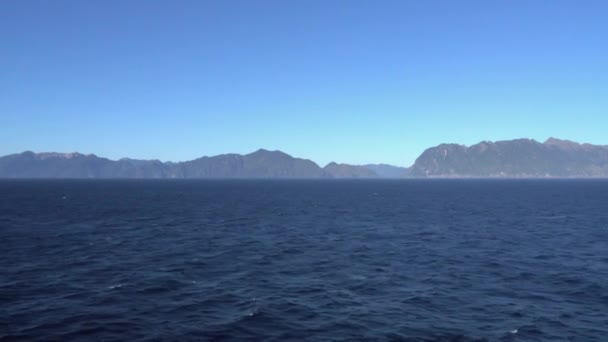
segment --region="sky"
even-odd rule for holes
[[[381,163],[408,166],[428,147],[447,142],[469,145],[485,140],[504,140],[525,137],[543,141],[550,136],[598,144],[608,144],[608,1],[517,0],[501,1],[316,0],[297,1],[235,0],[172,1],[140,0],[66,1],[0,0],[0,156],[27,150],[92,153],[114,159],[125,157],[179,161],[224,153],[248,153],[264,147],[315,161],[322,166],[331,161],[356,164]]]

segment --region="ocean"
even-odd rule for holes
[[[0,341],[520,341],[608,341],[608,180],[229,180],[207,181],[173,180],[0,180]]]

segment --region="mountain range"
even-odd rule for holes
[[[168,178],[189,179],[252,178],[403,178],[407,177],[426,178],[432,177],[441,178],[490,177],[507,178],[583,177],[608,177],[608,146],[581,144],[570,141],[551,138],[542,143],[529,139],[520,139],[494,142],[484,141],[471,146],[452,144],[442,144],[425,150],[409,168],[380,164],[353,165],[331,162],[323,168],[310,160],[293,157],[283,152],[261,149],[249,154],[225,154],[175,163],[156,160],[140,160],[125,158],[118,160],[112,160],[91,154],[69,153],[35,153],[30,151],[0,157],[0,178]]]

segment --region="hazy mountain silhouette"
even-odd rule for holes
[[[331,163],[322,168],[312,161],[293,157],[281,151],[270,151],[262,149],[246,155],[234,154],[225,154],[176,163],[153,160],[139,160],[124,158],[116,161],[90,154],[70,153],[35,153],[31,151],[0,157],[0,177],[5,178],[387,178],[410,177],[608,177],[608,146],[585,144],[551,138],[543,143],[528,139],[491,142],[485,141],[469,147],[455,144],[443,144],[428,149],[419,156],[411,168],[403,168],[382,164],[355,165]]]
[[[387,164],[367,164],[362,166],[373,171],[378,177],[385,178],[401,178],[407,175],[408,168],[400,167]]]
[[[332,162],[324,167],[324,171],[328,173],[331,177],[336,178],[375,178],[379,176],[373,171],[363,166],[344,164],[340,164]]]

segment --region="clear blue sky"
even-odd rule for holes
[[[125,1],[54,1],[0,0],[0,156],[26,150],[94,153],[111,158],[129,157],[178,161],[228,152],[245,153],[261,148],[279,149],[296,156],[312,159],[322,165],[330,161],[353,163],[382,162],[409,166],[425,148],[444,142],[471,144],[483,140],[499,140],[525,137],[543,140],[551,136],[608,145],[608,1],[488,1],[404,1],[261,1]]]

